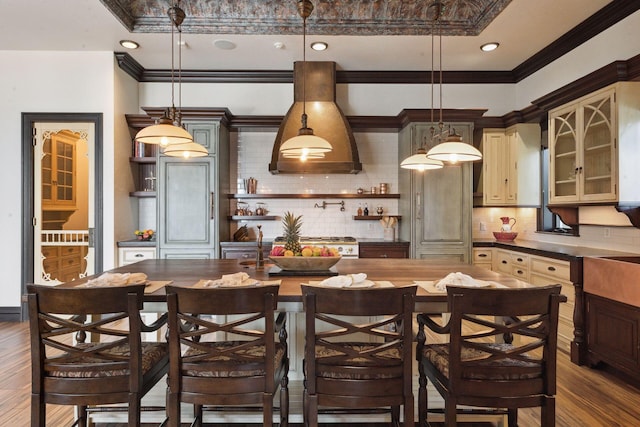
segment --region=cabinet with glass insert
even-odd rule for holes
[[[637,158],[640,151],[633,135],[638,135],[640,124],[640,83],[625,82],[612,85],[549,112],[550,184],[549,205],[640,201],[640,192],[630,183],[640,177],[637,165],[632,165],[629,158]]]

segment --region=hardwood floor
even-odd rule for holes
[[[603,426],[612,427],[640,426],[640,390],[603,371],[577,366],[571,363],[567,355],[561,352],[558,362],[558,385],[556,426],[561,427]],[[30,381],[31,377],[28,329],[28,323],[12,323],[0,322],[0,426],[25,427],[30,425]],[[69,426],[72,422],[73,408],[58,406],[49,406],[47,411],[48,425],[56,427]],[[520,427],[539,427],[539,409],[524,409],[519,412]]]

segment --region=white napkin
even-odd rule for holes
[[[203,285],[205,287],[223,287],[246,286],[250,286],[255,285],[259,283],[259,281],[254,279],[250,279],[249,274],[242,272],[224,275],[219,279],[206,281]]]
[[[147,276],[143,273],[105,273],[96,278],[88,280],[84,286],[89,287],[116,286],[131,284],[141,284],[146,282]]]
[[[483,287],[488,286],[487,282],[474,280],[471,276],[458,272],[448,274],[442,279],[436,282],[434,286],[440,291],[446,291],[446,287],[452,285],[456,286],[477,287]]]
[[[325,279],[318,284],[322,286],[337,287],[348,287],[353,285],[357,285],[365,281],[368,276],[364,273],[358,273],[354,274],[342,275],[335,276]]]

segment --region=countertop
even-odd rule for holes
[[[493,239],[473,239],[473,247],[494,247],[523,252],[546,257],[570,261],[580,258],[589,257],[619,257],[638,256],[638,253],[633,253],[578,246],[517,239],[510,242],[497,241]]]
[[[132,240],[118,241],[116,246],[121,247],[155,247],[156,245],[156,240],[143,241],[135,239],[130,239]]]

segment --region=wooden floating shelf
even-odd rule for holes
[[[154,157],[130,157],[130,162],[137,163],[148,163],[146,164],[156,163],[156,158]]]
[[[293,194],[289,193],[279,194],[229,194],[226,196],[230,199],[399,199],[401,194],[393,194],[389,193],[385,194],[372,194],[368,193],[362,194],[306,194],[308,193],[300,194]]]
[[[396,218],[397,220],[401,220],[401,216],[399,215],[369,215],[367,216],[353,216],[353,220],[379,220],[383,218],[383,216]]]
[[[152,198],[156,197],[156,192],[154,191],[136,191],[128,193],[131,197],[146,198]]]
[[[245,216],[232,215],[234,216],[229,216],[228,219],[236,221],[249,221],[268,220],[276,220],[279,218],[276,216],[259,216],[255,215]]]

